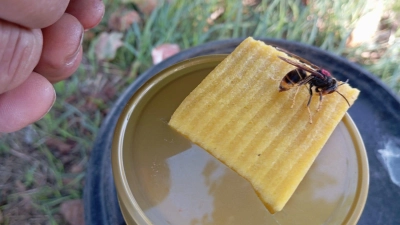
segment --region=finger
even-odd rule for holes
[[[70,76],[78,67],[82,58],[82,48],[81,44],[83,32],[82,26],[76,18],[69,14],[65,13],[56,23],[46,28],[42,29],[43,35],[43,48],[41,57],[38,64],[35,69],[35,71],[42,75],[52,82],[57,82]]]
[[[76,17],[80,22],[84,28],[85,29],[89,29],[97,25],[101,20],[104,14],[104,10],[105,10],[103,2],[100,0],[70,0],[70,3],[66,10],[66,12]]]
[[[0,0],[0,18],[29,28],[41,28],[46,27],[52,24],[58,20],[62,16],[68,6],[69,0]]]
[[[36,73],[32,73],[21,85],[12,90],[0,95],[0,132],[14,132],[40,119],[49,111],[55,100],[55,92],[53,87],[50,82],[42,76]]]
[[[29,29],[1,20],[0,21],[0,94],[20,85],[31,73],[40,59],[43,41],[42,38],[42,32],[38,29]]]

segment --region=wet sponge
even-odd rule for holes
[[[254,189],[269,211],[273,213],[281,210],[292,195],[335,128],[342,118],[349,107],[345,100],[339,94],[334,93],[324,96],[321,111],[316,111],[319,99],[317,95],[313,97],[310,107],[312,113],[313,123],[309,123],[309,114],[307,108],[307,103],[309,95],[306,85],[300,87],[293,107],[291,107],[295,89],[284,92],[279,92],[279,84],[283,77],[295,67],[278,58],[278,56],[288,56],[272,47],[248,37],[226,58],[190,93],[173,114],[169,124],[174,129],[204,149],[250,182]],[[352,105],[360,92],[346,84],[340,86],[338,90],[347,98]]]

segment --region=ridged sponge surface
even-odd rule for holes
[[[325,95],[320,111],[316,110],[319,100],[319,95],[314,95],[310,106],[313,123],[309,123],[309,113],[307,109],[307,102],[309,98],[309,93],[306,85],[300,87],[292,108],[292,102],[296,89],[283,92],[279,92],[279,85],[283,77],[295,67],[278,58],[278,56],[288,57],[274,48],[252,38],[247,38],[200,83],[181,104],[174,113],[169,123],[171,127],[204,149],[250,182],[254,189],[269,211],[273,213],[281,210],[289,199],[311,166],[318,154],[349,107],[343,97],[336,93]],[[360,92],[346,84],[337,88],[348,100],[352,105]]]

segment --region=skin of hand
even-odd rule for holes
[[[101,20],[105,10],[103,2],[98,0],[0,0],[0,133],[7,133],[16,131],[40,119],[50,110],[56,98],[55,91],[52,84],[67,78],[73,74],[78,67],[82,58],[82,40],[84,31],[97,25]]]

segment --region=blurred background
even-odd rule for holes
[[[250,36],[264,38],[272,38],[292,40],[315,46],[342,56],[361,65],[381,79],[396,95],[400,95],[400,1],[392,0],[263,0],[224,1],[220,0],[194,0],[190,1],[178,0],[104,0],[106,13],[100,25],[84,34],[84,57],[82,63],[74,76],[55,85],[57,100],[51,111],[40,121],[20,131],[9,134],[0,134],[0,224],[84,224],[82,197],[86,167],[94,140],[104,118],[120,94],[144,71],[167,57],[181,51],[210,41]]]

